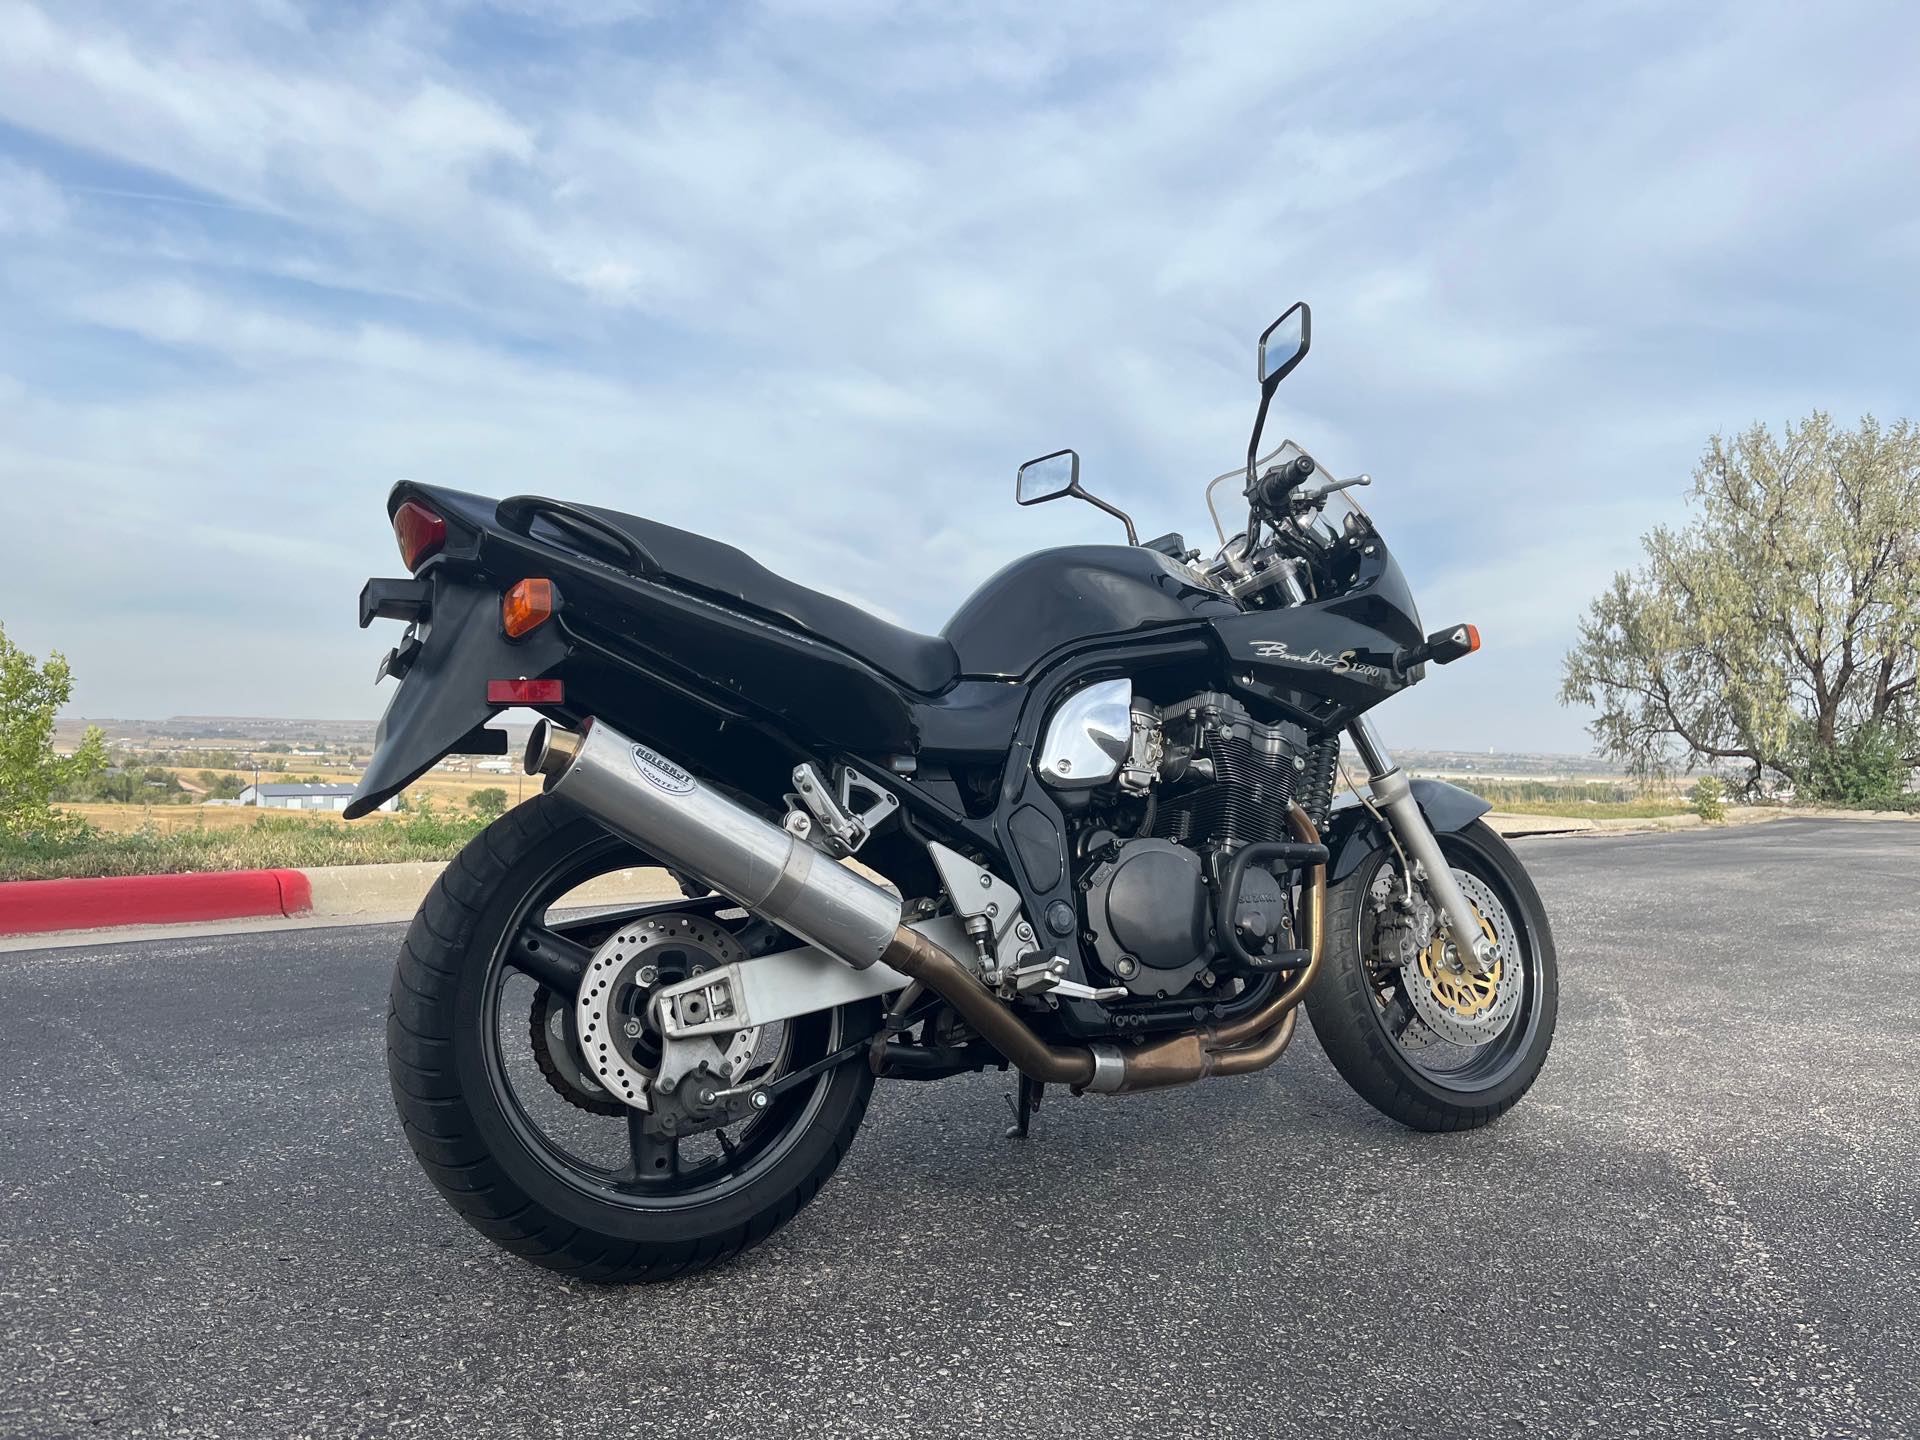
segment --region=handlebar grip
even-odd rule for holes
[[[1317,468],[1309,456],[1300,455],[1286,465],[1270,471],[1260,482],[1261,499],[1269,507],[1278,508],[1290,492],[1312,476]]]

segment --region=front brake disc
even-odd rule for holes
[[[1442,1039],[1465,1048],[1485,1045],[1501,1034],[1518,1010],[1525,983],[1525,969],[1512,921],[1495,893],[1479,878],[1456,868],[1454,874],[1494,948],[1490,971],[1482,977],[1461,967],[1444,933],[1437,933],[1399,969],[1399,983],[1422,1022]]]

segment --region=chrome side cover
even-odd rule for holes
[[[1035,765],[1041,779],[1055,788],[1072,789],[1092,787],[1113,778],[1129,751],[1132,733],[1132,691],[1130,679],[1101,681],[1076,692],[1060,703],[1047,724]]]

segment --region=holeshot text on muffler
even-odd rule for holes
[[[671,759],[623,735],[602,720],[589,720],[579,733],[561,731],[542,720],[530,739],[526,760],[527,773],[545,775],[547,790],[564,797],[661,863],[691,875],[813,945],[860,969],[874,964],[895,940],[903,915],[900,899],[700,781]]]

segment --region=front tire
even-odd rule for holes
[[[1477,881],[1514,933],[1502,939],[1505,963],[1524,965],[1518,1001],[1504,1027],[1475,1046],[1457,1045],[1425,1023],[1400,969],[1383,969],[1377,957],[1375,906],[1383,878],[1391,890],[1399,857],[1390,846],[1371,855],[1329,891],[1324,966],[1306,1000],[1310,1023],[1328,1057],[1352,1088],[1383,1114],[1422,1131],[1454,1131],[1486,1125],[1512,1107],[1533,1084],[1546,1060],[1557,1018],[1557,958],[1546,913],[1536,889],[1513,849],[1485,823],[1477,820],[1460,831],[1435,837],[1464,887]],[[1417,1030],[1432,1036],[1433,1051],[1459,1063],[1445,1065],[1421,1055],[1406,1037]],[[1458,1001],[1458,987],[1447,993],[1470,1010],[1475,1000]],[[1424,999],[1443,1024],[1449,1018]]]
[[[521,1056],[509,1056],[523,1078],[515,1080],[503,1058],[515,1035],[526,1045],[525,998],[516,1010],[500,1000],[508,978],[530,996],[538,983],[510,970],[510,943],[526,924],[543,924],[546,907],[589,877],[648,861],[562,802],[542,796],[509,812],[470,843],[443,872],[408,929],[391,987],[386,1049],[392,1094],[410,1146],[430,1181],[470,1225],[508,1250],[549,1269],[603,1284],[661,1280],[719,1263],[766,1238],[808,1202],[845,1156],[869,1102],[874,1079],[865,1063],[841,1063],[785,1095],[765,1113],[758,1141],[728,1148],[711,1184],[681,1189],[643,1173],[637,1113],[600,1118],[599,1125],[634,1131],[630,1167],[577,1162],[563,1145],[550,1143],[534,1114],[542,1082]],[[795,1066],[856,1040],[873,1027],[873,1001],[790,1022]],[[582,1111],[563,1116],[574,1127],[587,1125]]]

